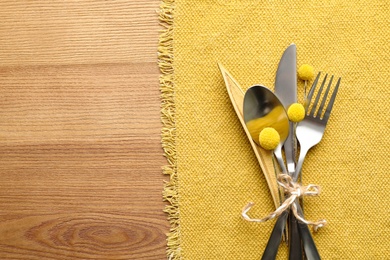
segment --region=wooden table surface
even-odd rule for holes
[[[161,138],[159,76],[157,64],[157,49],[160,27],[158,21],[159,0],[136,0],[107,1],[101,0],[20,1],[0,1],[0,259],[165,259],[166,236],[169,226],[166,216],[162,211],[166,202],[162,202],[163,175],[160,167],[166,163],[160,143]]]

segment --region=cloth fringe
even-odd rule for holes
[[[158,64],[161,72],[160,79],[160,87],[162,103],[161,108],[161,119],[163,124],[162,133],[162,146],[169,165],[163,166],[163,173],[169,175],[170,179],[164,186],[163,197],[164,201],[169,201],[164,210],[168,215],[168,219],[171,225],[169,233],[167,235],[167,258],[170,260],[181,259],[180,244],[180,223],[179,216],[178,191],[175,140],[176,136],[175,119],[175,105],[174,101],[175,95],[173,79],[174,78],[173,61],[173,22],[174,0],[162,0],[159,13],[160,24],[165,28],[160,32],[158,52]]]

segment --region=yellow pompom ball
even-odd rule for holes
[[[299,122],[303,120],[305,116],[305,109],[303,105],[299,103],[295,103],[291,105],[290,105],[287,112],[288,116],[290,121],[295,122]]]
[[[313,67],[307,64],[303,64],[303,65],[299,67],[298,72],[298,77],[303,80],[308,80],[308,81],[312,79],[314,75],[314,71]]]
[[[277,147],[280,142],[280,136],[279,134],[274,128],[270,127],[266,127],[260,132],[259,137],[259,142],[261,146],[262,147],[267,150],[273,150]]]

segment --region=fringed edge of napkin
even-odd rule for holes
[[[170,179],[164,186],[163,197],[164,201],[169,201],[164,210],[168,215],[168,219],[171,225],[169,233],[167,235],[167,255],[168,259],[181,259],[180,246],[180,228],[178,194],[177,167],[176,164],[176,150],[175,143],[176,139],[175,116],[175,94],[173,78],[174,78],[173,59],[173,22],[174,0],[161,0],[159,15],[160,23],[164,28],[160,34],[158,52],[158,64],[161,72],[160,79],[160,87],[162,103],[161,108],[161,119],[163,124],[162,133],[162,146],[169,165],[163,166],[163,173],[169,175]]]

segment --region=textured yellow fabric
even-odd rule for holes
[[[175,113],[175,139],[174,143],[176,180],[173,188],[177,201],[174,235],[177,247],[169,252],[172,257],[192,260],[199,259],[260,259],[275,221],[264,223],[248,223],[240,217],[241,209],[250,201],[257,203],[251,212],[252,217],[262,217],[275,209],[265,180],[245,134],[231,104],[217,65],[218,60],[245,89],[254,84],[262,84],[273,89],[277,66],[284,49],[293,41],[297,46],[297,67],[305,63],[311,64],[316,72],[323,71],[342,78],[341,86],[322,142],[308,152],[303,168],[303,185],[311,183],[322,186],[321,196],[305,199],[305,217],[310,220],[327,219],[328,225],[312,236],[323,259],[390,259],[389,181],[390,173],[389,155],[390,65],[390,1],[377,0],[367,1],[317,1],[203,0],[177,0],[169,6],[174,8],[173,39],[172,44],[174,96],[168,96],[174,101]],[[277,259],[287,259],[287,246],[281,244]],[[299,101],[303,102],[303,82],[299,82]]]

